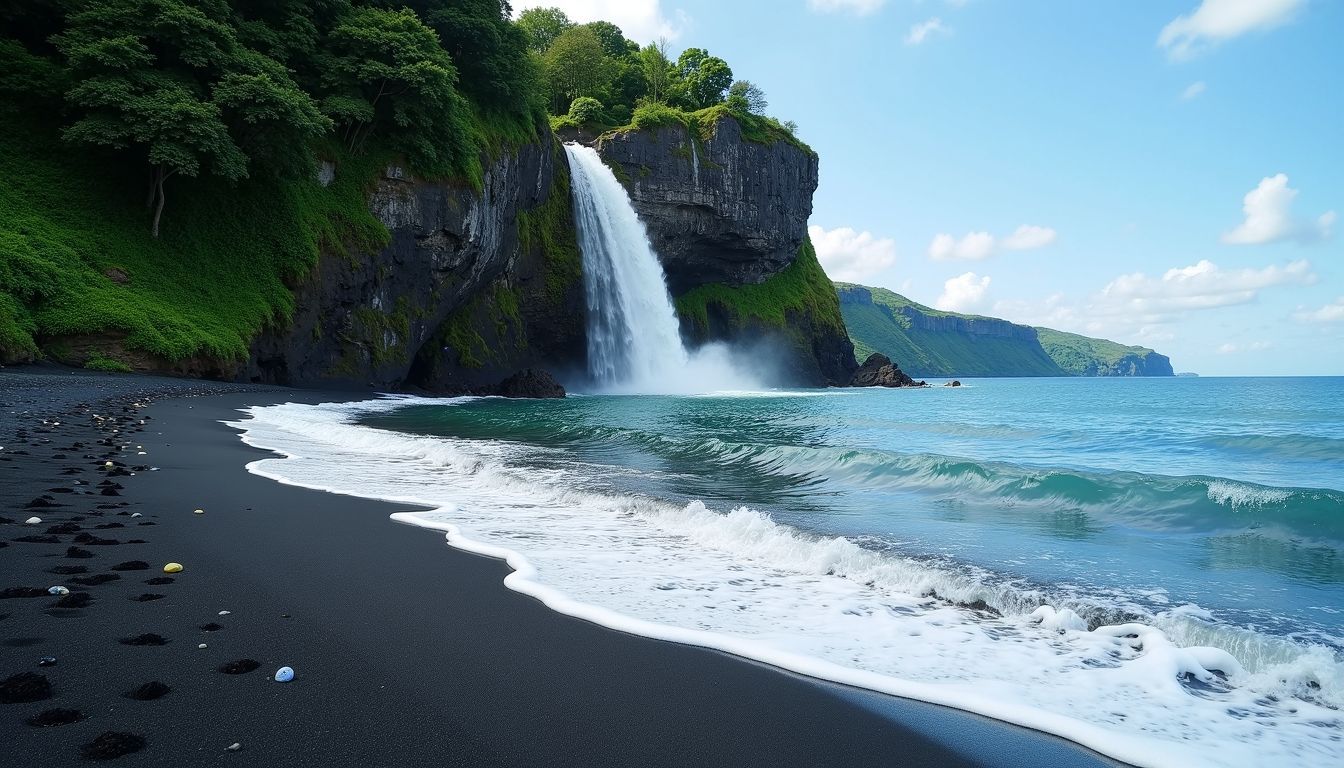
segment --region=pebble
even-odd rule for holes
[[[183,571],[184,567],[179,563],[173,562],[168,562],[163,568],[163,573],[177,573]]]
[[[39,667],[48,667],[56,665],[57,661],[56,657],[48,656],[39,658],[37,663]]]
[[[194,514],[200,515],[204,514],[204,510],[199,508],[194,510]]]
[[[33,525],[39,524],[42,522],[41,518],[35,516],[28,518],[25,522],[26,524]]]
[[[231,612],[227,610],[222,610],[218,612],[218,615],[223,616],[229,615]]]
[[[207,648],[207,644],[203,643],[202,643],[198,645],[198,649],[205,649]]]
[[[295,675],[294,670],[288,666],[283,666],[275,674],[274,678],[276,682],[289,682],[293,680]]]
[[[70,594],[70,590],[66,587],[62,586],[53,586],[48,589],[48,593],[55,596],[64,596]]]
[[[227,751],[239,751],[241,748],[241,744],[236,742],[227,747]]]
[[[130,517],[135,518],[142,517],[142,513],[135,512],[137,513],[131,513]]]

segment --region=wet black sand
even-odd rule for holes
[[[85,765],[85,756],[132,749],[117,765],[388,766],[777,766],[1112,765],[1068,742],[967,714],[810,680],[720,653],[626,635],[557,614],[503,587],[504,563],[448,549],[440,533],[393,524],[386,515],[403,507],[285,486],[244,472],[243,464],[264,454],[244,445],[218,420],[235,418],[239,407],[274,402],[343,400],[347,395],[42,369],[0,375],[0,592],[28,587],[41,596],[0,598],[0,680],[27,676],[0,692],[40,700],[0,704],[1,765]],[[284,664],[297,671],[291,684],[269,679]],[[52,584],[72,590],[64,599],[45,594]],[[182,563],[182,573],[164,574],[167,562]]]

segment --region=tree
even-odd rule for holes
[[[622,30],[614,24],[604,21],[597,21],[583,25],[593,31],[606,55],[613,58],[625,58],[637,52],[639,48],[638,44],[628,40],[624,36]]]
[[[768,105],[764,91],[750,81],[738,80],[730,86],[726,102],[729,107],[735,111],[759,115],[763,114]]]
[[[392,10],[409,7],[435,32],[460,76],[457,87],[483,110],[530,118],[542,108],[542,86],[532,58],[527,55],[530,43],[526,32],[510,20],[511,8],[506,0],[360,0]]]
[[[222,178],[235,179],[247,176],[247,159],[228,132],[220,105],[211,100],[210,84],[237,61],[238,47],[227,22],[228,6],[218,2],[188,4],[179,0],[109,0],[85,5],[68,16],[65,31],[52,39],[70,65],[75,83],[65,97],[78,116],[63,132],[67,140],[122,149],[136,147],[144,151],[151,170],[147,205],[154,205],[151,233],[157,238],[165,199],[165,182],[174,175],[197,176],[205,166]]]
[[[440,46],[437,37],[410,8],[393,11],[365,7],[352,9],[330,33],[325,71],[331,93],[323,102],[323,110],[344,128],[342,136],[352,151],[361,151],[371,135],[379,132],[410,155],[413,162],[425,168],[445,168],[441,152],[448,150],[448,164],[460,159],[466,107],[454,86],[458,75],[447,53]],[[446,146],[435,146],[440,138],[456,139]]]
[[[253,162],[283,175],[296,176],[311,170],[311,156],[308,141],[331,130],[333,122],[320,111],[313,99],[292,80],[285,68],[273,59],[252,51],[244,51],[235,70],[224,74],[213,87],[213,98],[222,110],[231,134]]]
[[[637,54],[645,81],[648,85],[649,93],[654,101],[665,101],[667,95],[672,65],[667,55],[668,43],[664,37],[642,48]]]
[[[677,62],[673,77],[673,89],[678,99],[686,109],[696,110],[722,103],[725,92],[733,81],[733,74],[726,62],[716,57],[710,56],[705,49],[691,48],[683,51]]]
[[[545,72],[555,111],[572,102],[576,97],[596,95],[610,83],[612,75],[611,69],[595,32],[587,26],[578,26],[567,30],[557,37],[544,56]]]
[[[561,9],[552,7],[550,8],[530,8],[521,13],[516,23],[527,35],[530,50],[539,54],[544,54],[558,36],[566,30],[571,28],[575,25]]]

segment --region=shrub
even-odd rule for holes
[[[603,117],[604,107],[600,101],[591,97],[578,97],[572,101],[568,114],[570,119],[579,123],[593,123],[601,121]]]

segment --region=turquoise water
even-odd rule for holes
[[[259,407],[238,424],[249,442],[287,455],[253,463],[253,471],[305,486],[423,505],[397,520],[445,531],[452,546],[508,559],[515,571],[504,583],[566,613],[628,632],[713,647],[817,677],[961,708],[1064,736],[1127,762],[1147,766],[1344,765],[1344,379],[1169,379],[977,379],[957,388],[735,392],[697,396],[579,395],[560,401],[392,398],[356,403]]]
[[[711,506],[748,505],[807,532],[860,538],[866,547],[967,563],[1043,589],[1099,598],[1097,620],[1113,620],[1139,606],[1152,609],[1194,602],[1225,621],[1344,649],[1344,378],[1263,379],[1241,378],[1101,379],[979,379],[957,389],[840,391],[821,397],[741,397],[585,396],[557,402],[484,399],[454,407],[416,406],[368,420],[373,425],[414,433],[522,442],[561,450],[551,461],[576,460],[623,469],[603,479],[615,490],[680,501],[700,500]]]

